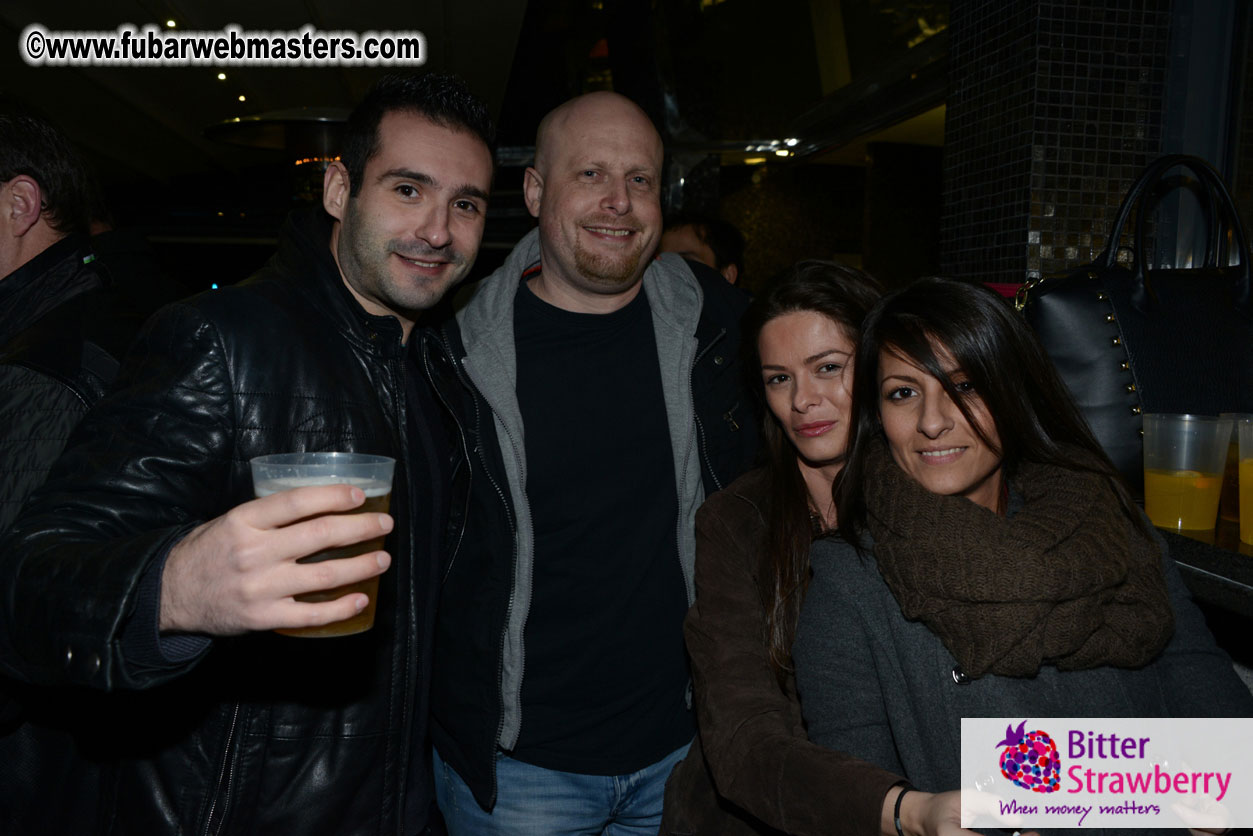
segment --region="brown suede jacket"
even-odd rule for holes
[[[698,734],[687,757],[676,767],[667,784],[662,831],[666,836],[760,834],[790,834],[794,836],[865,836],[878,833],[883,800],[889,789],[904,779],[846,754],[818,746],[808,741],[792,676],[781,689],[768,661],[765,610],[771,585],[760,569],[765,533],[765,471],[753,470],[707,500],[696,516],[696,598],[684,625],[691,663]]]

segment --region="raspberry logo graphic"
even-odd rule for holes
[[[1033,792],[1050,793],[1059,790],[1060,776],[1060,759],[1056,745],[1050,735],[1040,730],[1025,731],[1026,719],[1015,730],[1012,725],[1007,726],[1005,739],[996,745],[1005,747],[1000,756],[1000,766],[1002,774],[1016,785]]]

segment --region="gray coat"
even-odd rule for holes
[[[802,709],[811,741],[864,758],[907,777],[919,789],[940,792],[960,786],[960,721],[962,717],[1102,716],[1111,717],[1204,716],[1253,716],[1253,697],[1234,673],[1230,660],[1216,645],[1159,538],[1176,624],[1174,636],[1158,660],[1139,670],[1104,668],[1065,672],[1046,666],[1032,679],[991,675],[961,683],[954,675],[955,659],[924,623],[907,621],[869,552],[863,557],[841,539],[816,541],[812,551],[813,578],[802,609],[793,654]]]

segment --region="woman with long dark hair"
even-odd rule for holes
[[[1002,299],[980,286],[931,277],[881,300],[865,321],[855,367],[852,431],[847,462],[836,481],[840,536],[816,541],[811,557],[813,571],[793,649],[800,696],[811,739],[902,774],[918,788],[936,791],[959,786],[960,718],[1010,716],[1250,716],[1253,699],[1209,634],[1158,537],[1132,501],[1031,332]]]
[[[834,479],[844,465],[851,406],[851,366],[862,320],[881,295],[877,283],[861,272],[832,262],[802,261],[753,303],[743,322],[743,366],[762,409],[765,464],[707,500],[697,514],[696,600],[684,627],[692,666],[698,736],[687,758],[676,768],[667,788],[663,833],[672,834],[889,834],[898,834],[897,816],[908,833],[933,833],[940,824],[956,825],[956,798],[909,792],[906,804],[897,805],[901,776],[810,742],[802,722],[791,664],[791,644],[810,572],[810,551],[816,537],[828,535],[840,520],[831,494]]]

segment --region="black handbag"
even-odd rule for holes
[[[1184,155],[1168,155],[1150,164],[1130,189],[1120,206],[1105,248],[1094,262],[1064,275],[1031,282],[1020,289],[1015,305],[1037,334],[1097,438],[1137,498],[1143,497],[1141,414],[1253,412],[1253,322],[1250,295],[1250,250],[1234,204],[1219,175],[1202,159]],[[1191,172],[1208,220],[1208,232],[1204,266],[1185,269],[1148,269],[1146,224],[1165,173],[1178,166]],[[1134,208],[1136,215],[1131,268],[1117,264],[1120,237]]]

